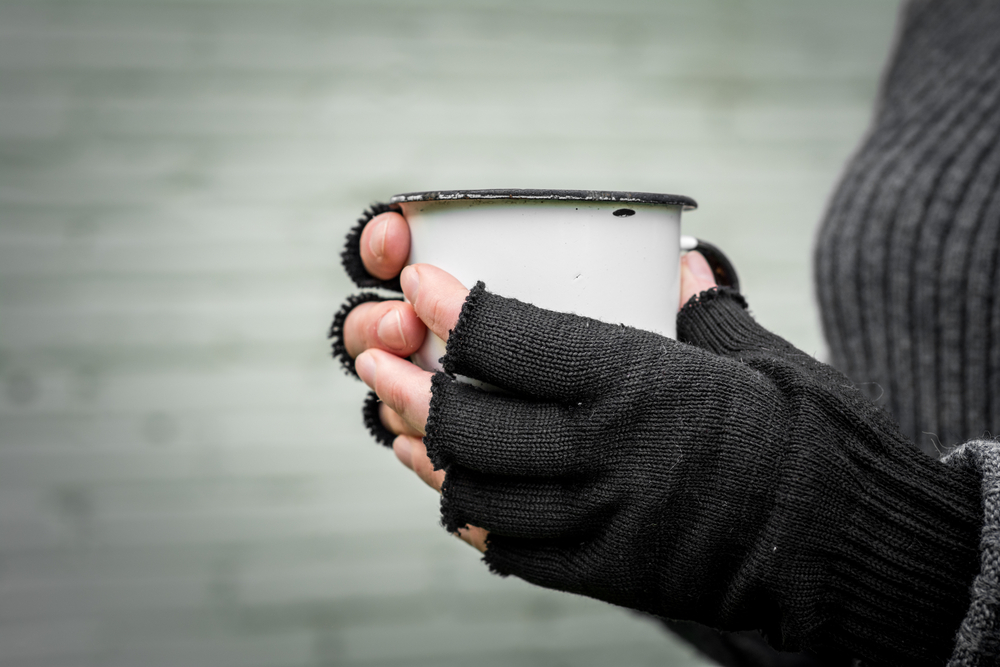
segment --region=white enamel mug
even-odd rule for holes
[[[697,249],[705,255],[721,283],[739,287],[733,266],[716,247],[680,234],[681,211],[696,209],[696,203],[688,197],[655,193],[517,189],[507,190],[435,191],[395,195],[389,202],[398,206],[408,223],[412,239],[408,264],[425,263],[441,267],[470,289],[480,279],[491,292],[559,312],[570,312],[612,323],[621,323],[674,338],[679,300],[679,262],[682,251]],[[432,333],[412,359],[426,370],[438,370],[446,345]]]

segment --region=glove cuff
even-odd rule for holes
[[[826,543],[824,561],[829,563],[827,591],[818,604],[827,608],[828,631],[818,631],[819,642],[843,648],[875,664],[945,665],[954,645],[955,636],[970,603],[970,587],[979,567],[978,543],[982,516],[979,477],[972,471],[954,469],[901,447],[877,451],[867,445],[847,455],[855,460],[840,461],[842,468],[854,468],[842,475],[835,474],[825,483],[856,487],[854,508],[831,506],[822,511],[833,517],[844,512],[833,534],[812,537]]]
[[[727,356],[739,350],[764,348],[775,336],[756,323],[749,313],[747,302],[741,294],[727,287],[714,287],[691,298],[678,313],[677,322],[678,340]]]
[[[341,255],[342,265],[348,275],[358,287],[367,288],[381,288],[398,292],[402,292],[398,276],[387,280],[380,279],[370,274],[365,268],[361,259],[360,250],[360,242],[362,233],[367,223],[376,216],[389,211],[399,211],[398,206],[382,203],[375,203],[366,209],[353,228],[349,232]]]
[[[328,331],[327,337],[331,342],[331,353],[334,359],[339,360],[346,374],[358,377],[355,367],[354,359],[348,354],[344,341],[344,324],[347,317],[354,308],[363,303],[375,301],[384,301],[388,299],[374,292],[363,292],[349,297],[335,315]]]

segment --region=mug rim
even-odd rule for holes
[[[612,202],[682,206],[685,211],[695,210],[698,206],[696,201],[686,196],[643,192],[575,190],[535,189],[480,189],[476,190],[438,190],[396,194],[391,197],[390,204],[432,201],[477,200],[509,199]]]

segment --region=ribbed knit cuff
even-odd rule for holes
[[[726,287],[714,287],[701,293],[688,301],[678,314],[677,323],[678,340],[691,344],[724,356],[731,356],[735,353],[752,349],[772,349],[776,347],[787,348],[788,343],[761,327],[748,312],[747,302],[740,293]]]
[[[677,317],[677,328],[678,340],[698,346],[720,354],[736,345],[752,344],[760,338],[757,325],[749,315],[746,302],[742,295],[728,288],[712,287],[690,299],[681,309]]]
[[[365,226],[376,216],[389,211],[398,211],[399,207],[383,203],[375,203],[366,209],[353,228],[349,232],[341,255],[342,265],[345,271],[358,287],[367,288],[381,288],[398,292],[402,292],[398,276],[387,280],[380,279],[370,274],[364,267],[360,254],[360,239]]]
[[[678,315],[677,324],[678,340],[697,346],[719,355],[738,359],[756,365],[763,364],[767,366],[787,362],[819,374],[838,383],[848,383],[833,368],[823,364],[757,323],[749,313],[746,300],[740,293],[725,287],[714,287],[692,298],[682,309]]]
[[[839,530],[828,536],[829,587],[823,598],[829,602],[827,631],[819,630],[819,637],[828,639],[830,645],[842,647],[876,665],[939,666],[945,664],[953,648],[958,629],[969,605],[971,584],[979,569],[978,547],[982,513],[978,475],[953,468],[904,448],[893,447],[880,451],[867,445],[851,452],[854,461],[841,464],[854,470],[830,482],[854,486],[858,492]],[[825,511],[831,514],[842,510],[832,503]]]

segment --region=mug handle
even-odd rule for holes
[[[718,285],[729,287],[737,291],[741,290],[738,275],[732,263],[724,253],[715,245],[691,236],[681,236],[680,247],[682,251],[697,251],[704,256],[713,272]]]

